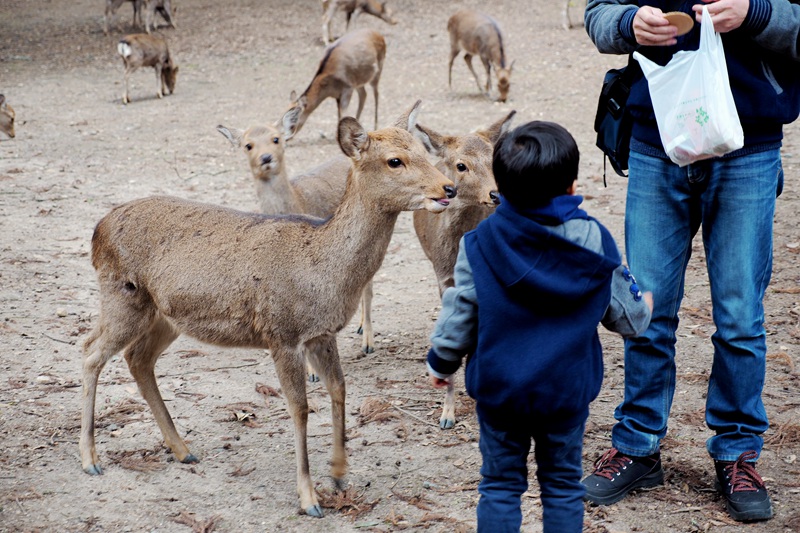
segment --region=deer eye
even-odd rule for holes
[[[392,168],[397,168],[403,165],[402,161],[397,158],[393,158],[388,160],[388,165]]]
[[[247,151],[251,151],[253,148],[253,144],[251,143],[249,143],[245,145],[245,148]]]
[[[456,167],[459,172],[465,172],[467,171],[467,167],[466,165],[462,163],[458,163],[456,166]]]
[[[272,142],[275,144],[279,144],[280,140],[279,137],[273,137]]]

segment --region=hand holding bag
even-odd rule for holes
[[[703,6],[699,49],[695,51],[678,51],[666,66],[662,67],[637,52],[632,55],[639,62],[647,80],[662,143],[667,154],[673,162],[682,167],[697,161],[723,155],[742,147],[744,143],[744,136],[731,91],[721,37],[715,30],[706,6]]]

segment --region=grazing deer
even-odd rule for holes
[[[146,0],[106,0],[105,6],[103,31],[106,36],[109,32],[109,23],[123,3],[127,2],[131,2],[133,9],[133,16],[132,27],[137,28],[142,27],[142,19],[141,14],[143,5]]]
[[[439,158],[435,167],[456,184],[458,194],[444,213],[435,214],[419,211],[413,213],[414,228],[424,252],[433,265],[441,297],[446,288],[454,286],[454,271],[460,240],[465,233],[477,227],[478,223],[491,214],[500,200],[493,174],[492,161],[494,144],[509,128],[516,111],[511,111],[505,117],[486,128],[469,134],[457,136],[445,136],[418,124],[415,134],[423,143],[429,152]],[[440,423],[441,429],[449,429],[455,426],[455,401],[454,384],[451,376],[448,382]]]
[[[339,487],[348,467],[345,448],[345,384],[335,336],[355,313],[361,291],[380,267],[400,212],[421,209],[443,211],[455,193],[454,184],[432,166],[422,145],[408,132],[414,127],[419,101],[391,127],[368,133],[353,117],[344,117],[338,126],[338,141],[343,152],[352,160],[346,191],[337,212],[324,224],[302,216],[272,217],[168,197],[142,198],[114,208],[96,226],[92,240],[92,262],[98,276],[101,303],[99,321],[84,343],[82,421],[79,447],[84,471],[94,475],[102,473],[94,441],[94,411],[98,378],[106,362],[120,350],[168,445],[179,461],[192,464],[198,461],[178,434],[157,386],[154,369],[158,356],[182,333],[219,346],[269,348],[294,426],[298,493],[303,510],[314,517],[323,517],[309,471],[307,440],[308,404],[306,394],[304,360],[309,359],[322,376],[331,397],[333,437],[332,476]]]
[[[355,25],[356,20],[362,12],[372,15],[392,25],[397,23],[393,16],[391,8],[386,5],[386,2],[382,2],[378,0],[322,0],[323,18],[323,43],[327,45],[332,41],[330,34],[331,23],[332,19],[337,11],[344,11],[346,15],[346,24],[345,31],[349,30],[351,23]]]
[[[122,58],[125,66],[123,104],[129,103],[129,78],[131,73],[143,66],[154,67],[157,81],[157,97],[161,99],[164,93],[173,94],[175,86],[178,70],[170,55],[165,38],[147,34],[130,34],[122,38],[119,42],[117,48],[119,54]]]
[[[479,88],[488,98],[491,84],[491,69],[495,69],[500,102],[506,102],[510,88],[510,79],[514,62],[507,64],[502,32],[496,20],[489,16],[470,9],[461,9],[449,18],[447,26],[450,38],[450,53],[448,77],[450,89],[452,86],[452,67],[455,59],[462,49],[465,51],[464,59]],[[471,61],[475,54],[480,58],[486,70],[486,83],[483,89]]]
[[[350,162],[348,158],[342,155],[290,180],[286,168],[285,159],[285,138],[295,119],[293,115],[299,112],[299,108],[291,108],[276,125],[255,126],[244,130],[218,125],[217,130],[230,141],[233,146],[242,149],[247,157],[256,186],[262,213],[270,215],[304,214],[323,219],[330,218],[340,204],[345,191]],[[359,331],[362,335],[361,349],[365,353],[374,353],[374,339],[371,321],[372,281],[363,290],[361,305],[361,320]],[[316,373],[309,367],[310,381],[316,381]]]
[[[7,104],[5,96],[0,93],[0,130],[11,138],[15,138],[15,111],[11,106]]]
[[[305,92],[298,98],[293,90],[290,97],[292,101],[289,109],[299,108],[299,112],[286,138],[287,141],[298,133],[311,113],[328,97],[335,98],[337,102],[338,120],[340,120],[348,106],[354,90],[358,93],[359,98],[356,119],[359,119],[366,100],[366,84],[372,85],[375,107],[375,129],[378,122],[378,85],[382,71],[386,48],[385,40],[379,32],[368,29],[350,31],[327,47],[314,77]]]
[[[155,17],[156,13],[160,14],[169,27],[176,29],[173,11],[171,4],[171,0],[143,0],[146,2],[145,21],[145,29],[148,34],[151,33],[151,27],[156,30],[155,21]]]

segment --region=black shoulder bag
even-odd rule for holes
[[[606,73],[599,99],[594,125],[597,136],[596,145],[604,152],[604,186],[606,182],[606,159],[610,162],[612,167],[617,174],[623,177],[627,177],[624,171],[628,169],[628,160],[632,126],[632,118],[625,108],[633,79],[640,70],[638,63],[631,55],[627,66],[619,69],[611,69]]]

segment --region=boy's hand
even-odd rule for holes
[[[429,374],[430,381],[432,385],[436,388],[443,388],[447,387],[448,383],[449,382],[445,379],[439,378],[435,376]]]
[[[643,298],[648,306],[652,314],[653,308],[653,297],[652,292],[649,291],[642,294]]]

